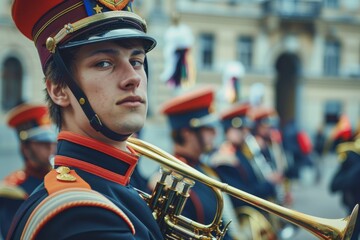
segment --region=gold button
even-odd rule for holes
[[[76,181],[76,177],[73,176],[69,174],[65,173],[57,175],[57,177],[56,178],[61,181],[69,182],[73,182]]]
[[[54,38],[50,37],[46,40],[46,47],[51,53],[55,53],[56,46],[56,42]]]
[[[201,124],[201,123],[200,119],[196,118],[194,118],[190,120],[190,126],[195,128],[200,126]]]
[[[25,131],[21,131],[19,134],[20,140],[25,141],[28,137],[28,133]]]
[[[70,172],[70,168],[65,166],[61,166],[57,168],[56,171],[58,173],[62,174],[69,173]]]
[[[81,105],[85,104],[85,99],[84,98],[80,98],[79,101],[79,102]]]
[[[237,128],[241,127],[243,123],[241,118],[240,117],[236,117],[232,119],[231,122],[232,127]]]

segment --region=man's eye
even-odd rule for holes
[[[143,61],[136,60],[133,60],[129,62],[131,63],[133,67],[139,67],[143,65]]]
[[[101,68],[106,68],[111,66],[111,63],[108,61],[103,61],[96,63],[95,66]]]

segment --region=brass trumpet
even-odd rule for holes
[[[211,178],[187,165],[170,154],[151,144],[135,138],[128,138],[128,145],[140,154],[153,160],[165,167],[161,178],[154,190],[152,196],[144,194],[142,196],[153,210],[153,215],[160,225],[166,239],[222,239],[226,232],[227,224],[221,231],[221,219],[223,203],[222,198],[222,192],[226,193],[270,213],[274,214],[288,221],[305,229],[320,239],[337,240],[346,240],[351,238],[354,228],[358,211],[358,205],[356,205],[350,215],[342,219],[326,219],[312,216],[286,208],[252,195],[224,183]],[[202,182],[214,190],[218,203],[216,215],[210,225],[204,225],[196,222],[181,215],[181,212],[186,200],[190,187],[195,183],[190,178]],[[172,175],[173,181],[169,189],[165,184],[165,179],[172,171],[166,169],[171,169],[177,172]],[[182,191],[176,191],[176,184],[183,181],[184,186]],[[188,177],[183,179],[184,176]]]

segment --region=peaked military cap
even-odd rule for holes
[[[208,121],[207,117],[212,110],[211,108],[214,97],[214,91],[211,86],[204,87],[189,91],[171,99],[162,106],[161,111],[163,114],[167,115],[170,125],[172,129],[179,129],[185,127],[191,127],[195,128],[204,126]]]
[[[51,142],[56,142],[56,134],[51,122],[48,112],[48,109],[46,105],[34,104],[24,103],[19,105],[14,108],[8,113],[7,120],[8,125],[16,130],[19,138],[22,141]]]
[[[221,123],[223,127],[225,130],[231,127],[237,128],[244,127],[250,127],[251,121],[247,118],[247,114],[250,108],[250,104],[246,102],[245,103],[241,103],[234,105],[230,108],[222,113],[220,116]]]
[[[266,107],[254,107],[248,111],[248,117],[256,124],[265,124],[273,126],[275,126],[277,125],[278,117],[276,110],[274,108]]]
[[[132,11],[132,4],[133,0],[39,0],[35,1],[27,0],[14,0],[12,8],[12,17],[17,27],[24,35],[35,43],[38,51],[43,69],[44,69],[51,56],[59,47],[63,48],[79,46],[86,44],[109,40],[126,39],[138,39],[142,41],[146,52],[150,51],[156,45],[156,41],[152,38],[146,35],[147,27],[146,22],[139,16]]]

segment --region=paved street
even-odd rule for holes
[[[329,193],[328,188],[329,182],[337,166],[337,161],[335,155],[329,155],[322,161],[321,168],[322,177],[319,183],[312,181],[311,172],[307,174],[304,172],[304,180],[294,183],[293,186],[294,204],[292,208],[301,212],[314,216],[326,218],[342,218],[348,215],[347,214],[342,207],[341,204],[340,196]],[[17,141],[13,132],[4,126],[0,126],[0,149],[1,159],[0,178],[3,178],[7,173],[16,169],[20,168],[22,164],[21,159],[18,153],[17,145]],[[150,120],[147,124],[143,132],[143,137],[145,140],[150,141],[154,144],[171,153],[171,143],[168,137],[169,133],[163,121],[160,123],[161,127],[159,127],[159,122]],[[144,175],[148,175],[157,169],[157,166],[151,162],[142,161],[140,167],[141,170]],[[317,239],[317,238],[301,229],[293,240],[308,240]]]

